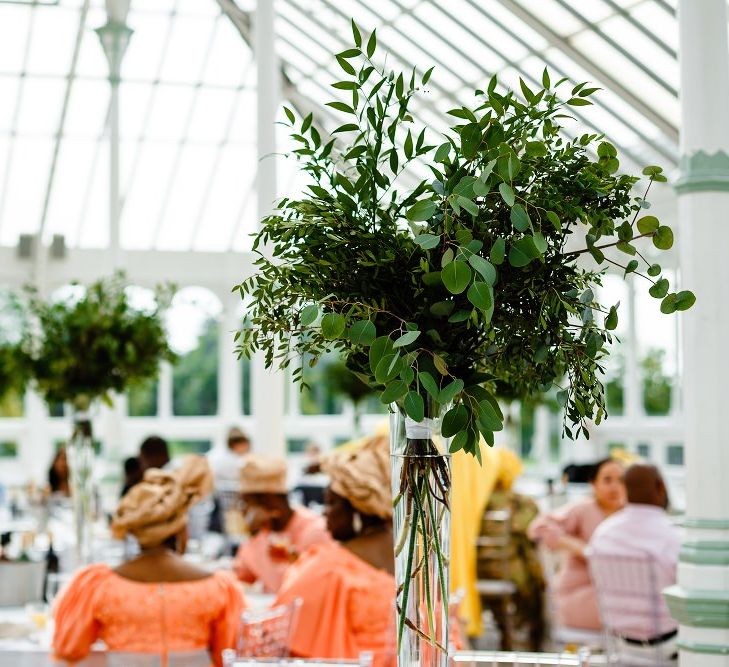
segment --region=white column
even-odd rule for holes
[[[687,500],[686,535],[681,554],[678,585],[668,590],[667,600],[680,625],[681,667],[729,667],[729,485],[726,480],[729,465],[726,418],[726,401],[729,364],[726,343],[729,338],[729,265],[722,256],[729,244],[729,60],[726,0],[679,0],[681,92],[681,175],[676,185],[680,220],[681,284],[697,294],[697,304],[682,316],[685,335],[683,339],[684,367],[682,385],[685,426],[685,449]]]
[[[275,127],[274,121],[278,110],[279,83],[280,75],[275,52],[275,33],[274,28],[275,0],[258,0],[254,18],[254,54],[257,66],[257,154],[258,158],[257,187],[257,211],[259,220],[270,214],[277,195],[277,178],[274,154],[276,150]],[[252,361],[252,407],[255,429],[253,444],[254,450],[269,454],[285,455],[286,449],[284,427],[284,375],[281,371],[265,370],[263,355],[257,354]]]
[[[227,446],[224,441],[227,430],[232,426],[239,425],[242,412],[242,373],[241,364],[236,357],[234,340],[235,332],[240,329],[242,321],[240,314],[241,301],[236,294],[229,294],[223,301],[223,311],[220,323],[219,340],[219,370],[218,377],[219,413],[222,424],[222,431],[215,434],[214,446],[221,447]]]
[[[44,401],[39,395],[32,391],[27,391],[25,395],[25,421],[27,425],[25,436],[20,443],[19,457],[22,469],[28,479],[43,484],[47,483],[47,472],[54,454],[52,436],[48,428],[49,424],[48,410]]]

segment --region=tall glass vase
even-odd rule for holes
[[[390,436],[394,516],[396,596],[396,627],[398,654],[398,667],[445,667],[448,663],[448,621],[450,538],[450,472],[449,439],[441,437],[441,419],[448,406],[438,408],[426,400],[426,418],[420,422],[415,422],[404,414],[401,406],[393,405],[390,420]]]
[[[73,418],[73,432],[67,448],[67,456],[69,468],[69,479],[72,498],[76,544],[76,557],[78,565],[89,564],[92,559],[92,528],[93,518],[92,514],[94,493],[93,480],[94,449],[90,416],[86,410],[75,410]]]

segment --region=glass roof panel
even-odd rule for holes
[[[378,0],[376,11],[363,0],[278,0],[277,56],[293,85],[292,104],[315,110],[320,123],[330,130],[342,117],[323,103],[347,96],[329,86],[342,75],[331,53],[351,45],[350,16],[356,19],[365,35],[377,27],[380,56],[388,52],[388,64],[396,68],[437,66],[426,94],[412,104],[417,120],[438,134],[447,126],[443,114],[458,101],[470,103],[473,87],[481,86],[495,70],[504,84],[517,88],[520,75],[531,84],[540,78],[545,61],[556,78],[565,74],[575,81],[590,80],[603,87],[595,106],[574,110],[579,120],[566,133],[603,130],[626,154],[626,159],[661,163],[668,169],[676,162],[676,129],[678,121],[675,0],[539,0],[453,0],[447,6],[434,0]],[[248,248],[256,217],[255,176],[256,164],[255,67],[249,47],[217,3],[195,0],[133,0],[128,22],[134,30],[124,62],[120,92],[121,134],[122,243],[124,247],[219,250]],[[105,57],[93,29],[105,22],[104,0],[91,0],[76,70],[70,70],[84,0],[61,0],[53,6],[0,3],[0,132],[0,244],[16,244],[18,234],[38,230],[62,104],[70,82],[70,97],[45,232],[65,234],[68,245],[95,247],[108,243],[108,107],[110,98]],[[301,187],[295,162],[280,163],[280,190]],[[240,9],[251,11],[254,0],[236,0]],[[621,85],[613,91],[610,77]]]

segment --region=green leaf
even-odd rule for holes
[[[472,283],[468,290],[467,295],[468,300],[477,308],[483,311],[487,311],[493,307],[493,297],[491,289],[487,283],[478,281],[473,283]]]
[[[472,272],[467,263],[460,260],[455,260],[446,265],[441,272],[441,278],[444,285],[452,294],[460,294],[466,289],[472,278]]]
[[[631,260],[627,265],[625,269],[624,275],[631,273],[636,271],[639,265],[639,264],[638,260]]]
[[[585,106],[592,105],[591,101],[581,98],[572,98],[567,101],[567,105],[576,106]]]
[[[416,244],[425,250],[429,250],[437,247],[440,243],[441,237],[436,235],[424,233],[416,236],[414,240]]]
[[[505,257],[505,249],[506,245],[505,243],[505,239],[501,238],[497,238],[494,243],[491,249],[490,254],[490,259],[493,264],[497,266],[503,264]]]
[[[479,211],[478,206],[468,198],[461,196],[457,196],[457,203],[469,213],[474,217],[478,215]]]
[[[469,257],[468,261],[472,268],[479,273],[489,285],[493,286],[496,282],[497,274],[495,267],[490,262],[479,255],[474,254]]]
[[[284,106],[283,108],[286,115],[292,125],[295,123],[295,117],[292,111],[288,107]]]
[[[448,321],[450,323],[459,323],[468,320],[471,316],[472,310],[463,310],[461,309],[449,316]]]
[[[400,357],[399,353],[392,353],[384,356],[377,365],[375,372],[375,378],[378,383],[385,384],[396,378],[402,368],[402,360]]]
[[[533,235],[534,244],[540,254],[544,254],[547,251],[548,247],[547,241],[541,233],[542,232],[535,232]]]
[[[543,88],[548,89],[550,88],[550,84],[551,84],[550,78],[547,67],[545,67],[542,74],[542,82]]]
[[[424,371],[422,372],[418,372],[418,380],[432,398],[437,402],[439,397],[440,391],[436,382],[430,373]]]
[[[508,259],[511,266],[518,268],[525,267],[534,259],[541,256],[534,242],[533,237],[526,236],[513,243],[509,251]]]
[[[536,157],[542,157],[548,155],[548,150],[546,146],[543,142],[539,141],[531,141],[526,143],[525,149],[526,153],[531,156]]]
[[[661,271],[661,266],[657,264],[653,264],[648,268],[647,272],[649,276],[654,277],[660,275]]]
[[[451,144],[449,142],[445,142],[438,147],[433,158],[436,163],[440,163],[445,162],[449,154],[451,148]]]
[[[448,375],[448,368],[446,363],[442,357],[437,354],[433,354],[433,362],[435,366],[437,371],[442,375]]]
[[[348,105],[342,102],[336,101],[326,103],[326,105],[336,110],[346,113],[351,114],[355,113],[353,109]]]
[[[464,381],[458,377],[441,390],[436,401],[442,405],[446,405],[452,402],[456,395],[462,391],[464,387]]]
[[[605,320],[605,328],[612,331],[616,329],[618,324],[618,315],[617,310],[615,306],[611,307],[608,315]]]
[[[395,380],[389,383],[388,383],[385,389],[380,396],[380,401],[385,404],[390,404],[398,400],[407,394],[409,387],[403,380]]]
[[[411,344],[420,337],[421,332],[416,330],[417,331],[409,331],[405,333],[395,340],[392,347],[396,348],[403,347]]]
[[[510,185],[505,182],[499,183],[499,191],[504,202],[510,207],[514,205],[515,201],[515,197],[514,192]]]
[[[444,415],[441,425],[441,435],[446,438],[452,437],[453,436],[464,429],[468,421],[468,413],[464,405],[460,404],[452,408]]]
[[[394,349],[392,340],[387,336],[381,336],[374,341],[370,348],[369,357],[370,369],[374,373],[381,359],[388,354],[392,353]]]
[[[371,346],[374,342],[376,338],[376,328],[374,323],[369,320],[361,320],[356,322],[350,327],[349,338],[353,345]]]
[[[336,55],[341,58],[348,59],[353,58],[359,56],[361,53],[358,48],[351,48],[353,49],[348,49]]]
[[[552,224],[556,231],[560,231],[562,227],[559,217],[555,212],[551,211],[547,211],[546,217]]]
[[[362,41],[361,34],[353,18],[351,21],[351,25],[354,42],[357,47],[361,47]]]
[[[333,340],[341,337],[345,330],[346,325],[344,317],[338,313],[326,313],[321,320],[321,331],[324,338],[329,340]]]
[[[340,56],[336,56],[337,61],[342,69],[348,74],[352,75],[356,75],[356,71],[354,67],[345,59]]]
[[[510,216],[511,223],[516,230],[523,232],[527,230],[531,225],[531,221],[526,209],[519,203],[513,205]]]
[[[503,423],[490,401],[485,400],[478,403],[478,420],[491,431],[499,431],[503,429]]]
[[[453,438],[449,447],[449,452],[453,454],[463,449],[467,445],[469,433],[466,429],[458,432]]]
[[[474,158],[477,154],[481,142],[482,136],[480,125],[477,123],[469,123],[463,127],[460,133],[462,152],[465,158],[469,160]]]
[[[635,247],[624,241],[621,241],[616,244],[616,248],[622,252],[627,254],[633,256],[637,253]]]
[[[300,324],[305,327],[310,325],[315,322],[319,315],[320,311],[319,306],[315,304],[311,304],[302,309],[300,316]]]
[[[424,418],[424,401],[421,395],[414,391],[409,391],[406,396],[404,402],[404,408],[408,416],[416,422],[422,422]]]
[[[441,317],[450,315],[455,307],[455,303],[452,301],[439,301],[434,303],[429,307],[429,311],[434,315]]]
[[[304,119],[302,123],[301,129],[301,133],[303,134],[311,127],[313,120],[313,113],[309,113]]]
[[[667,295],[669,288],[669,282],[666,278],[661,278],[649,289],[649,293],[653,298],[663,299]]]
[[[452,248],[448,248],[443,254],[441,258],[441,267],[443,268],[447,265],[451,263],[455,257],[455,254]],[[442,281],[442,270],[441,272],[441,283]]]
[[[677,311],[677,294],[671,293],[666,296],[663,300],[661,304],[660,309],[663,314],[671,314]]]
[[[669,250],[673,245],[674,239],[672,229],[666,226],[659,226],[653,237],[653,243],[656,248],[663,250]]]
[[[353,123],[348,123],[340,126],[333,130],[332,134],[343,132],[354,131],[359,131],[359,126]]]
[[[681,311],[687,310],[693,306],[696,302],[696,298],[692,291],[680,291],[676,296],[676,310]]]
[[[368,41],[366,50],[368,58],[371,58],[375,52],[377,43],[376,34],[376,30],[373,31]]]
[[[425,85],[427,84],[431,76],[435,66],[431,66],[425,73],[422,78],[422,84]]]
[[[417,202],[407,211],[406,216],[409,221],[413,222],[428,221],[433,215],[437,209],[437,204],[431,200],[422,200]]]
[[[638,219],[637,224],[638,231],[642,234],[648,234],[657,231],[660,225],[658,219],[654,216],[645,216]]]

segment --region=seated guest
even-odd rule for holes
[[[209,452],[208,457],[213,473],[216,487],[230,485],[235,486],[239,483],[240,468],[243,464],[246,455],[250,453],[251,445],[249,437],[240,429],[235,426],[228,430],[225,448],[216,447]]]
[[[594,497],[569,504],[553,512],[538,517],[529,527],[528,534],[531,539],[541,541],[548,549],[564,551],[566,556],[551,590],[558,624],[566,627],[590,630],[600,630],[601,624],[596,597],[585,556],[585,549],[596,528],[609,516],[623,508],[625,501],[625,489],[623,481],[624,467],[613,459],[606,459],[595,464],[589,477]]]
[[[65,447],[61,446],[57,451],[49,469],[48,476],[49,489],[52,494],[56,494],[60,496],[70,496],[69,473],[66,451]]]
[[[170,462],[170,457],[167,442],[162,438],[158,436],[150,436],[145,439],[140,446],[139,461],[143,472],[151,468],[164,469]]]
[[[358,449],[330,454],[323,462],[323,468],[332,478],[325,497],[325,514],[328,528],[336,541],[311,547],[288,571],[276,604],[288,604],[300,597],[303,602],[298,624],[291,642],[292,654],[301,657],[356,659],[362,651],[373,651],[377,662],[394,656],[394,602],[395,592],[392,523],[392,504],[387,437],[373,439]]]
[[[212,477],[206,461],[200,457],[189,457],[175,473],[153,469],[146,471],[143,481],[133,487],[120,502],[113,518],[112,531],[117,539],[132,534],[141,546],[141,555],[113,569],[103,563],[84,567],[69,584],[56,603],[53,648],[56,658],[74,663],[85,658],[95,640],[102,639],[110,651],[159,655],[164,665],[170,653],[208,652],[215,667],[222,666],[221,651],[233,646],[244,602],[239,586],[228,572],[209,573],[186,562],[182,556],[185,547],[187,512],[190,506],[209,493],[212,487]]]
[[[120,494],[122,498],[131,488],[142,480],[143,473],[140,461],[138,457],[130,457],[124,460],[124,480],[122,490]]]
[[[314,544],[330,542],[331,538],[322,517],[305,508],[292,508],[289,503],[286,479],[287,472],[285,459],[260,456],[250,454],[247,458],[240,472],[242,498],[244,506],[244,515],[251,538],[240,546],[234,564],[234,569],[239,579],[247,583],[261,582],[266,593],[276,593],[279,589],[285,572],[298,555]]]
[[[672,658],[676,652],[677,623],[671,617],[660,591],[676,582],[676,572],[680,547],[680,532],[667,516],[668,496],[665,484],[657,467],[643,462],[630,465],[625,474],[625,483],[628,503],[624,508],[607,519],[596,529],[589,543],[588,556],[627,557],[646,558],[651,562],[655,578],[655,591],[659,593],[658,610],[654,609],[656,602],[647,594],[644,600],[632,596],[621,604],[621,600],[611,600],[627,610],[618,617],[610,619],[611,629],[622,636],[626,653],[653,653],[658,649],[665,658]],[[602,595],[610,596],[611,590],[604,590]],[[613,595],[621,597],[621,591],[616,591]],[[614,569],[618,566],[614,562],[610,567]]]

